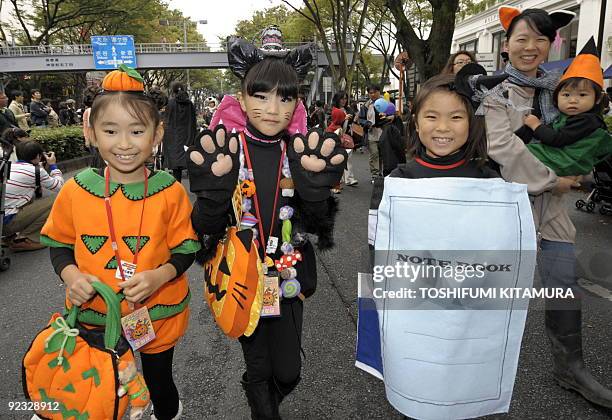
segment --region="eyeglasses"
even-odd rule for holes
[[[471,60],[460,60],[458,61],[453,63],[453,65],[464,65],[468,64],[472,62]]]

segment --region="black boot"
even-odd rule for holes
[[[581,310],[553,310],[547,309],[545,313],[545,321],[546,331],[551,343],[554,366],[553,375],[561,387],[573,390],[581,394],[587,400],[602,407],[612,408],[612,391],[601,385],[584,366],[582,348],[581,325]]]
[[[286,396],[290,394],[300,382],[301,378],[299,375],[294,381],[290,383],[286,383],[280,382],[274,378],[271,378],[270,383],[276,398],[279,405]]]
[[[280,420],[278,408],[279,401],[277,400],[274,387],[270,385],[270,381],[254,382],[249,382],[246,372],[245,372],[242,377],[241,383],[247,397],[248,402],[251,409],[251,420]]]

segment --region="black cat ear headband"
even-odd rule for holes
[[[252,44],[241,38],[232,36],[228,40],[228,60],[230,69],[238,78],[243,79],[251,68],[256,64],[268,57],[273,57],[284,60],[288,64],[293,67],[297,74],[299,79],[303,79],[308,73],[314,57],[314,43],[305,44],[291,50],[283,48],[282,34],[280,30],[277,26],[270,26],[265,29],[262,34],[262,47],[259,48]]]

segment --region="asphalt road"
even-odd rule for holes
[[[336,232],[337,247],[319,256],[319,280],[317,293],[305,304],[303,379],[297,390],[282,403],[281,414],[284,419],[399,419],[403,417],[386,402],[383,382],[354,367],[354,351],[356,331],[356,295],[357,273],[367,269],[367,212],[371,188],[367,171],[367,155],[356,154],[354,158],[355,171],[360,184],[356,187],[346,187],[339,197],[340,203]],[[175,377],[185,409],[183,419],[207,419],[211,418],[248,419],[248,408],[239,381],[243,368],[240,345],[222,335],[216,327],[202,298],[201,270],[195,265],[189,271],[192,294],[190,326],[187,334],[177,347],[175,355]],[[8,401],[23,401],[21,382],[21,359],[34,336],[49,320],[50,314],[63,308],[64,287],[52,270],[47,250],[13,256],[11,269],[0,274],[0,338],[0,412],[0,419],[24,419],[31,415],[8,411]],[[519,366],[510,413],[490,418],[533,419],[612,419],[612,411],[596,407],[578,396],[555,385],[548,372],[551,367],[549,347],[543,328],[543,302],[532,301],[523,340]],[[570,212],[578,230],[577,249],[583,277],[612,291],[612,216],[584,213],[573,209],[573,202],[584,194],[571,192],[567,197]],[[585,357],[587,364],[604,385],[612,388],[612,303],[587,292],[584,326]]]

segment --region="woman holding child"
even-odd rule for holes
[[[564,11],[549,13],[539,9],[528,9],[523,11],[510,7],[500,7],[500,20],[506,32],[505,46],[509,55],[509,63],[504,71],[510,76],[504,83],[509,101],[506,105],[498,100],[485,99],[484,113],[486,121],[489,157],[499,165],[501,174],[507,181],[527,184],[533,203],[533,213],[540,243],[538,267],[543,286],[548,288],[555,287],[572,288],[576,299],[546,300],[545,325],[551,345],[554,363],[553,374],[556,380],[562,387],[575,390],[591,402],[606,407],[612,407],[612,392],[601,385],[585,368],[582,353],[581,302],[575,272],[575,229],[570,219],[562,196],[576,181],[577,177],[558,177],[554,171],[545,165],[528,149],[523,140],[533,135],[533,131],[524,122],[526,115],[530,113],[540,119],[543,124],[552,124],[559,114],[554,96],[559,79],[559,74],[546,72],[538,65],[548,58],[549,49],[558,29],[570,23],[575,14]]]

